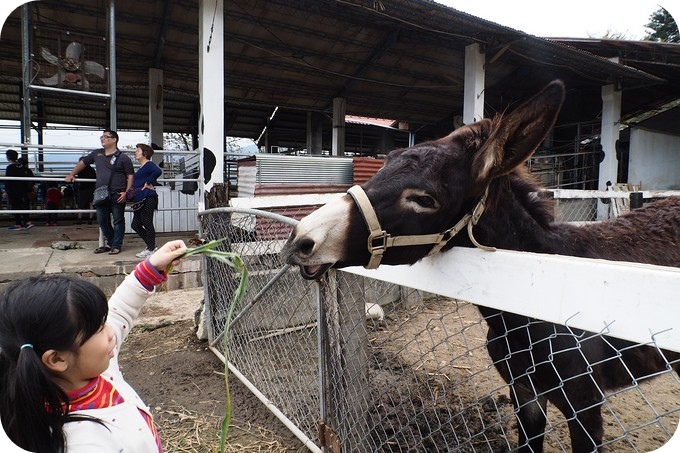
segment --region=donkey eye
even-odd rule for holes
[[[437,204],[435,200],[431,197],[426,195],[422,195],[420,196],[414,197],[414,201],[421,206],[425,208],[431,209],[435,208]]]

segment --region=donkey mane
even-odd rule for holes
[[[538,252],[590,258],[596,258],[680,267],[680,229],[675,225],[680,207],[680,196],[654,202],[645,209],[632,211],[620,217],[581,226],[554,221],[554,201],[540,196],[541,187],[525,167],[519,167],[509,174],[492,182],[490,186],[486,211],[475,231],[486,244],[512,250]]]

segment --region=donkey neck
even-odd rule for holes
[[[534,186],[527,181],[508,179],[491,186],[487,209],[474,230],[477,240],[485,245],[510,250],[550,253],[577,256],[587,256],[586,252],[581,245],[580,232],[576,226],[554,222],[552,201],[539,198]]]
[[[671,197],[630,213],[624,217],[582,226],[553,221],[551,201],[541,199],[531,191],[519,190],[516,185],[490,191],[489,206],[474,230],[477,240],[485,245],[504,249],[590,258],[625,261],[680,267],[680,247],[668,247],[680,242],[680,197]]]

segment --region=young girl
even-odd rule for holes
[[[161,444],[148,408],[124,379],[118,367],[118,353],[145,301],[154,292],[154,287],[167,279],[165,272],[169,265],[175,265],[187,249],[182,240],[168,242],[138,266],[118,287],[108,303],[102,291],[92,284],[83,280],[59,275],[44,275],[12,283],[0,297],[0,413],[2,425],[10,439],[19,446],[32,452],[99,453],[139,453],[162,452]]]

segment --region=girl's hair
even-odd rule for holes
[[[138,143],[136,146],[141,149],[142,153],[142,154],[145,158],[149,159],[153,156],[154,152],[153,148],[150,146],[142,143]]]
[[[43,353],[49,350],[77,352],[78,348],[100,329],[106,319],[108,308],[107,299],[103,292],[94,285],[83,280],[65,276],[56,275],[35,277],[12,283],[0,296],[0,417],[3,426],[10,439],[20,447],[33,452],[64,452],[65,440],[62,428],[64,423],[75,420],[93,420],[89,417],[68,414],[68,396],[50,377],[50,373],[41,360]]]

